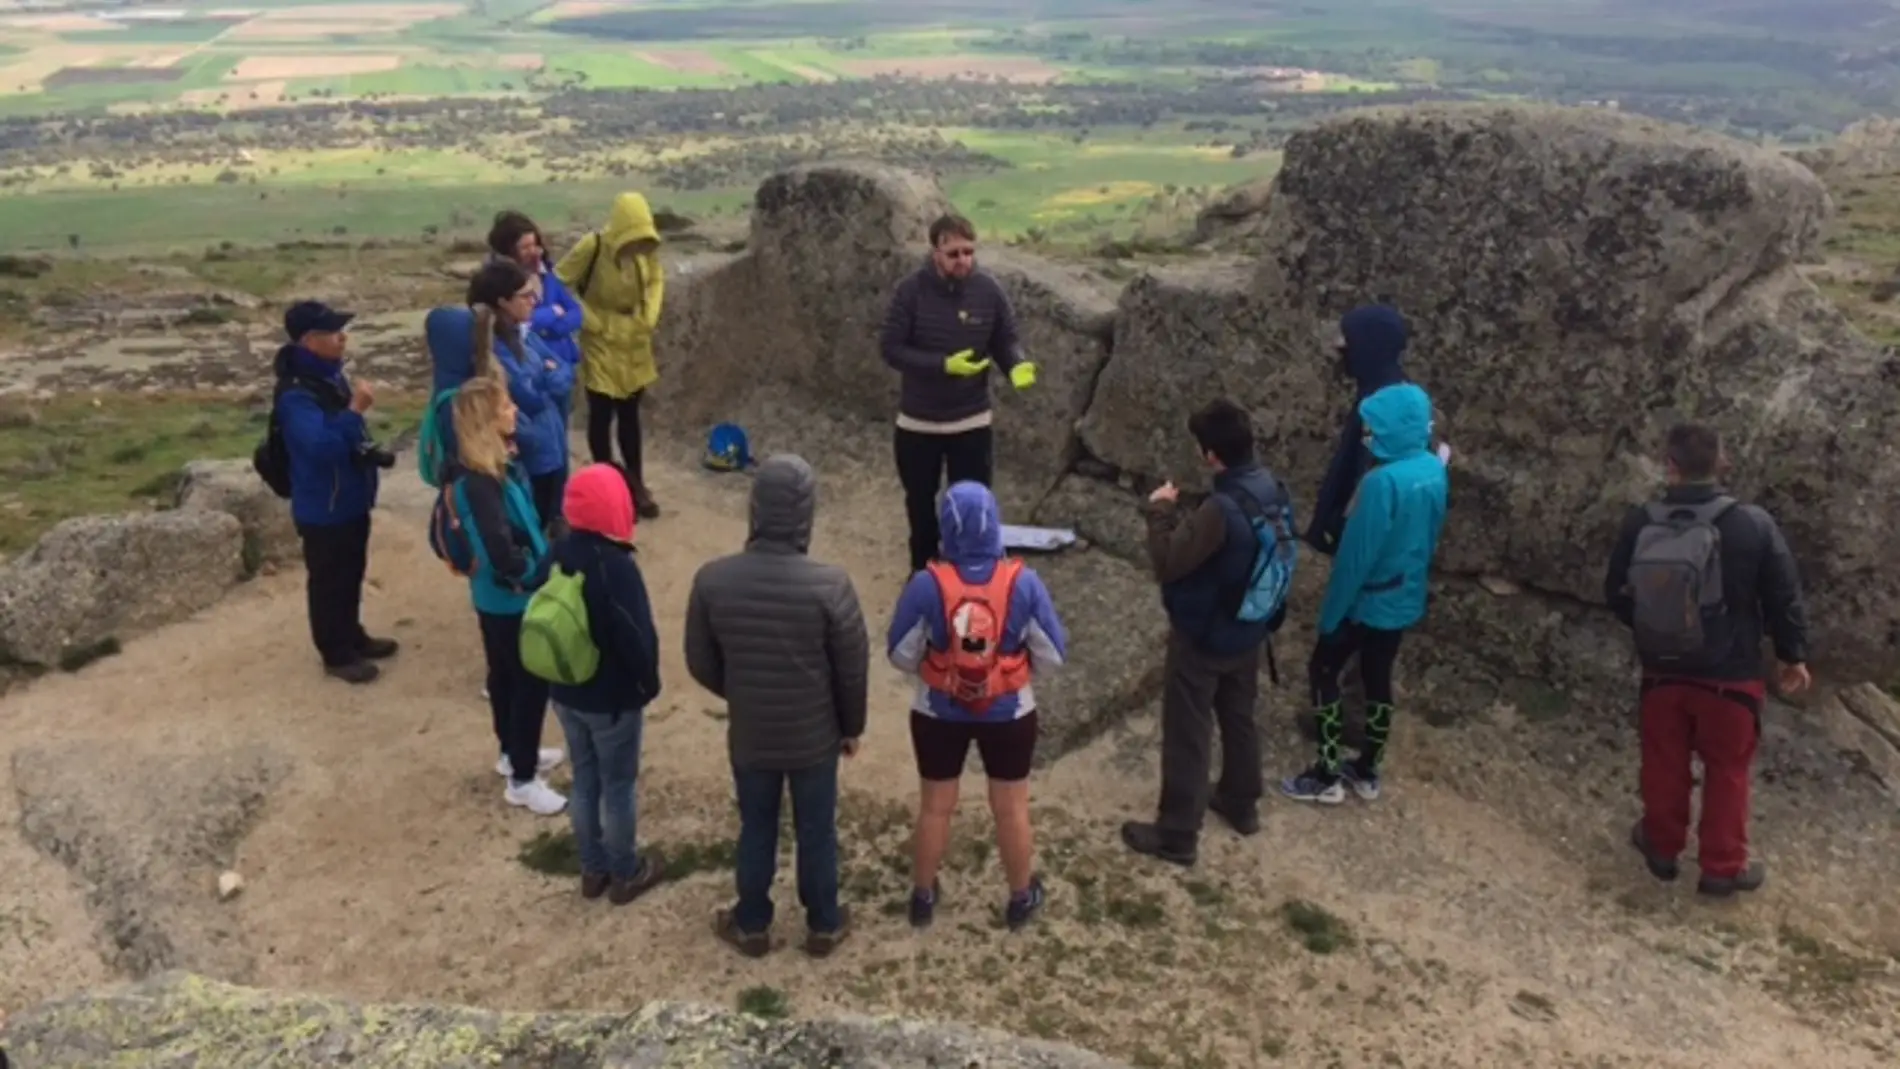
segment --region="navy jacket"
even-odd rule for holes
[[[1174,631],[1203,653],[1213,657],[1234,657],[1262,644],[1283,621],[1284,612],[1279,619],[1248,623],[1236,618],[1252,574],[1260,543],[1240,502],[1245,498],[1263,508],[1287,504],[1284,488],[1264,467],[1247,463],[1215,474],[1212,494],[1190,513],[1168,504],[1150,506],[1148,541],[1149,556],[1162,590],[1162,600]]]
[[[600,667],[594,678],[582,686],[552,685],[550,693],[554,702],[577,711],[605,714],[640,711],[660,694],[657,636],[648,593],[632,548],[590,531],[575,531],[555,544],[551,554],[554,566],[585,576],[582,588],[590,634],[601,653]]]
[[[1330,556],[1336,551],[1344,530],[1347,512],[1361,479],[1373,464],[1359,413],[1359,403],[1384,387],[1408,381],[1401,364],[1408,339],[1404,317],[1394,308],[1382,304],[1357,307],[1340,319],[1344,344],[1341,372],[1354,381],[1356,388],[1354,403],[1345,418],[1334,455],[1318,489],[1305,540],[1317,550]]]
[[[290,460],[292,518],[298,525],[317,526],[339,525],[364,519],[375,506],[379,485],[379,470],[359,453],[370,440],[364,417],[349,409],[351,387],[339,361],[325,360],[293,344],[281,348],[274,362],[279,389],[273,408]]]
[[[999,282],[980,268],[961,281],[944,277],[928,262],[899,284],[894,294],[881,332],[880,345],[885,363],[902,374],[900,412],[914,419],[938,423],[956,422],[991,410],[990,372],[1008,372],[1024,359],[1012,304]],[[994,361],[983,373],[967,377],[951,376],[942,366],[948,357],[967,348]]]

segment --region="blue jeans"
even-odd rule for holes
[[[586,873],[631,878],[637,872],[635,787],[640,761],[645,710],[632,710],[613,715],[577,711],[555,703],[555,709],[568,744],[573,778],[569,811],[582,869]]]
[[[799,901],[806,911],[808,928],[815,932],[833,933],[842,926],[839,905],[839,863],[836,818],[838,790],[838,757],[833,757],[815,766],[795,771],[733,769],[740,819],[736,861],[738,900],[733,917],[742,933],[758,933],[770,928],[775,914],[770,892],[776,872],[780,807],[787,785],[790,790],[796,846],[796,870]]]

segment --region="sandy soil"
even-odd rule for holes
[[[376,531],[366,619],[406,648],[379,684],[357,690],[322,680],[306,647],[300,574],[262,578],[201,617],[131,643],[122,655],[8,695],[0,709],[0,753],[96,752],[101,777],[175,757],[266,747],[290,767],[233,860],[249,888],[220,912],[255,961],[254,982],[380,999],[453,1000],[506,1008],[624,1008],[661,995],[730,1004],[744,988],[776,986],[800,1014],[842,1009],[964,1019],[1081,1043],[1150,1066],[1326,1065],[1691,1067],[1883,1064],[1878,1045],[1896,1043],[1892,963],[1867,962],[1851,983],[1798,983],[1801,961],[1857,961],[1786,936],[1809,903],[1776,888],[1734,908],[1710,909],[1645,881],[1627,850],[1538,836],[1510,806],[1475,802],[1447,773],[1471,741],[1402,723],[1394,779],[1384,802],[1321,812],[1271,804],[1265,833],[1248,841],[1212,828],[1192,873],[1127,858],[1114,840],[1117,821],[1147,814],[1155,796],[1155,721],[1145,716],[1058,764],[1037,786],[1043,859],[1054,896],[1046,921],[1022,936],[1003,933],[978,780],[969,780],[937,927],[914,935],[900,917],[912,779],[900,678],[877,664],[867,748],[843,770],[844,879],[860,931],[833,960],[816,965],[786,945],[765,961],[740,960],[709,936],[708,919],[730,896],[729,874],[715,863],[623,910],[580,901],[571,882],[530,872],[516,855],[534,834],[566,826],[504,807],[481,688],[480,652],[465,593],[423,545],[425,494],[413,479],[392,479]],[[733,833],[721,709],[688,681],[678,650],[678,624],[695,567],[744,541],[744,478],[703,474],[664,455],[650,462],[667,517],[641,527],[642,561],[663,629],[665,694],[650,712],[640,793],[641,839],[677,853],[712,850]],[[24,786],[16,760],[0,760],[0,952],[0,1010],[109,979],[81,882],[14,836]],[[880,462],[827,467],[814,552],[851,569],[877,636],[903,575],[896,487]],[[146,819],[136,796],[92,830],[107,840]],[[787,869],[780,869],[781,944],[801,927]],[[1282,908],[1292,898],[1316,904],[1304,936],[1290,929]],[[217,865],[184,874],[209,899]],[[1298,760],[1279,743],[1271,770]]]
[[[1045,84],[1061,76],[1061,70],[1033,58],[967,55],[952,55],[879,59],[841,59],[836,61],[839,69],[863,77],[886,75],[916,79],[992,79],[1027,84]]]
[[[336,53],[332,54],[270,55],[248,56],[239,62],[225,77],[227,81],[256,81],[363,74],[396,70],[400,65],[403,57],[389,54]]]

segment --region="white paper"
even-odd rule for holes
[[[1065,529],[1011,525],[1005,524],[1001,528],[1003,547],[1044,551],[1054,551],[1074,544],[1078,537],[1073,530]]]

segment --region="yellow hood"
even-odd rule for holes
[[[608,224],[602,235],[608,248],[616,252],[630,242],[648,238],[658,243],[660,239],[649,203],[643,195],[635,192],[619,194],[615,199]]]

